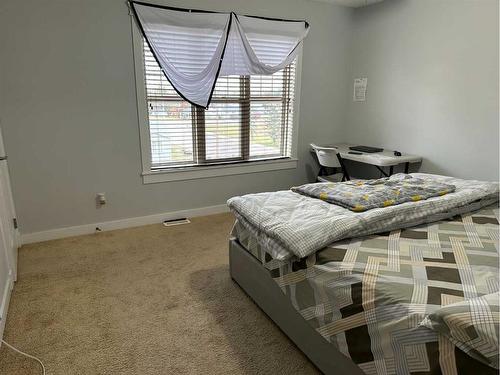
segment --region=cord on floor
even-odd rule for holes
[[[21,351],[10,344],[3,340],[1,340],[1,342],[14,351],[27,357],[36,360],[41,366],[43,375],[46,375],[46,372],[45,367],[43,363],[40,359],[36,357]]]

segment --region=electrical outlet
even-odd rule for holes
[[[96,205],[98,209],[107,203],[107,201],[105,193],[97,193],[96,196]]]

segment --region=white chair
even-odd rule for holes
[[[310,144],[311,148],[315,151],[318,161],[320,165],[320,169],[317,177],[317,181],[326,182],[338,182],[343,181],[350,180],[350,178],[345,167],[342,159],[338,151],[335,147],[323,146],[319,146],[315,144]],[[328,175],[329,169],[334,173]]]

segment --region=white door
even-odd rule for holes
[[[13,272],[10,266],[10,262],[7,256],[7,252],[5,246],[5,242],[3,236],[3,232],[4,231],[0,230],[0,339],[2,339],[5,326],[7,313],[10,299],[11,292],[13,285]]]
[[[11,192],[8,168],[6,160],[0,160],[0,228],[3,239],[3,244],[5,249],[9,267],[9,270],[12,274],[14,280],[17,280],[17,261],[18,237],[17,224]]]
[[[9,171],[2,136],[0,129],[0,226],[2,246],[0,246],[0,252],[4,252],[8,262],[9,273],[11,274],[14,280],[17,280],[17,250],[20,244],[19,241],[19,233],[17,229],[17,222],[10,183]]]
[[[17,277],[17,261],[18,233],[14,219],[15,218],[7,162],[0,133],[0,339],[2,338],[9,304],[10,296],[14,281]]]

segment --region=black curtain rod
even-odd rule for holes
[[[167,9],[177,11],[197,13],[212,13],[223,14],[232,13],[236,15],[236,12],[228,12],[205,10],[184,8],[155,4],[140,1],[130,0],[127,2],[130,4],[134,4],[146,6],[163,9]],[[261,19],[273,21],[292,22],[304,22],[307,28],[309,27],[309,23],[304,20],[293,20],[276,18],[260,16],[250,15],[243,15],[243,16]]]

